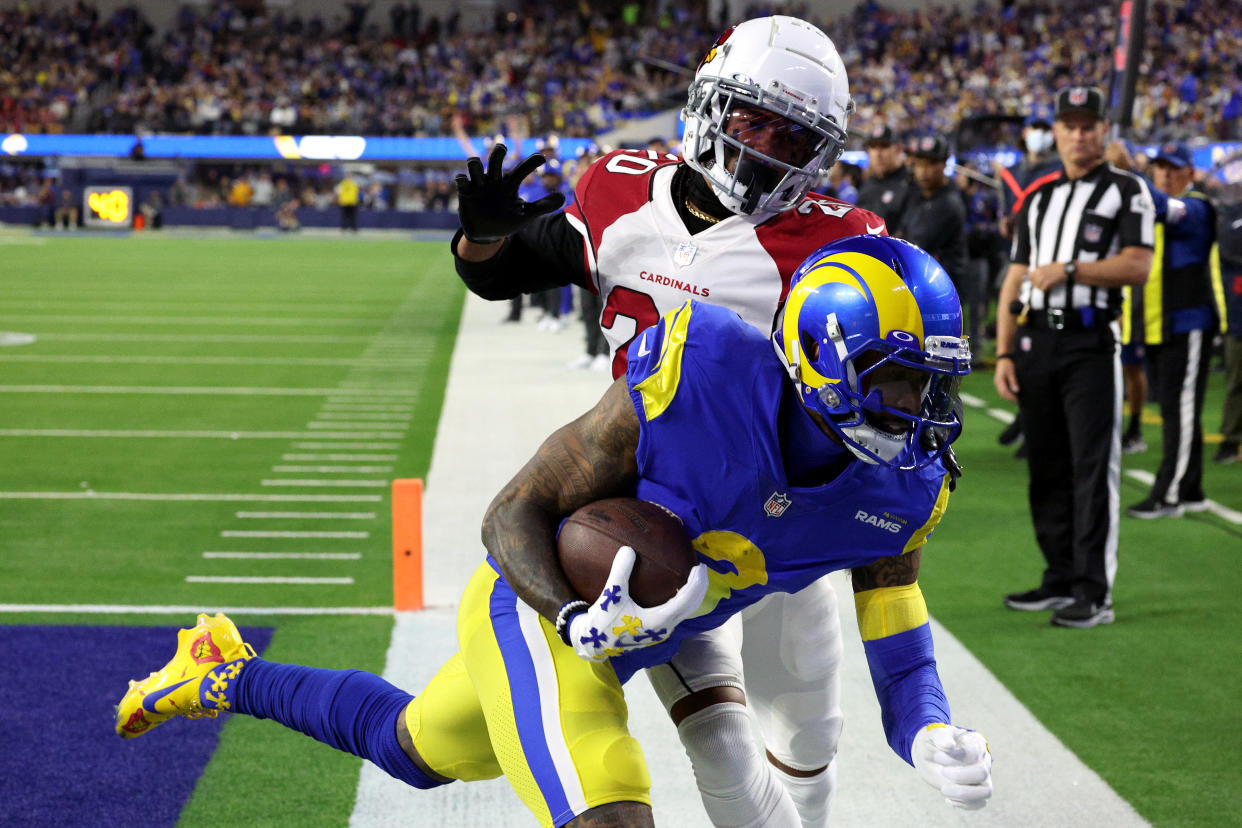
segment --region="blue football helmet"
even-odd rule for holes
[[[771,339],[808,409],[820,416],[851,452],[864,461],[902,470],[918,469],[940,458],[961,432],[961,408],[957,393],[961,378],[970,372],[970,346],[962,336],[962,308],[950,277],[930,255],[913,244],[890,237],[862,235],[840,239],[817,250],[797,269]],[[896,408],[904,382],[908,397]]]

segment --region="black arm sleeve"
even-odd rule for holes
[[[499,252],[490,259],[480,262],[467,262],[454,254],[456,271],[471,292],[487,300],[502,300],[525,294],[573,284],[590,289],[589,275],[586,270],[582,236],[571,226],[562,211],[535,219],[505,241]],[[463,232],[459,229],[450,244],[454,252]]]

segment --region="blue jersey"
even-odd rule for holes
[[[622,682],[639,669],[669,660],[684,638],[719,626],[731,616],[771,592],[797,592],[828,572],[860,566],[919,548],[942,516],[948,497],[948,474],[939,462],[915,472],[900,472],[855,460],[825,486],[801,487],[791,485],[780,443],[781,402],[785,399],[798,406],[795,415],[806,418],[768,338],[727,309],[691,301],[667,315],[659,324],[639,335],[629,351],[626,379],[641,425],[637,454],[639,479],[635,496],[666,506],[683,518],[701,562],[710,567],[710,588],[696,615],[678,625],[667,641],[610,659]]]

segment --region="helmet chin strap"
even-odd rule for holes
[[[775,189],[779,181],[773,170],[746,157],[742,157],[737,164],[735,178],[737,183],[745,188],[746,195],[740,209],[748,216],[754,212],[762,196]]]

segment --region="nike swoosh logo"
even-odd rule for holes
[[[651,351],[647,344],[647,338],[645,333],[642,340],[641,339],[639,350],[637,356],[642,357],[648,355]]]
[[[195,680],[196,676],[176,684],[159,690],[144,697],[142,701],[142,708],[148,712],[155,713],[160,713],[154,708],[155,703],[162,699],[182,686]]]
[[[869,224],[865,225],[866,230],[867,234],[877,235],[885,231],[885,224],[882,222],[880,225],[873,227]]]

